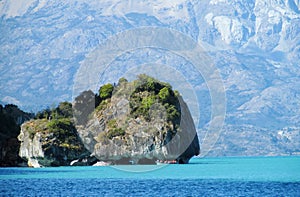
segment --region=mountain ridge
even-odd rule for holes
[[[31,1],[1,1],[0,6],[0,31],[4,33],[0,40],[1,59],[0,64],[0,100],[2,104],[14,103],[27,111],[37,111],[56,104],[64,100],[72,101],[72,87],[74,83],[74,75],[88,55],[102,43],[117,33],[136,28],[148,26],[170,28],[189,36],[200,44],[219,70],[224,82],[227,98],[227,110],[225,126],[239,125],[247,130],[247,126],[254,126],[257,130],[264,129],[270,130],[275,133],[283,129],[291,127],[300,127],[300,116],[297,111],[300,107],[300,89],[299,78],[300,68],[298,63],[300,59],[300,27],[299,0],[241,1],[213,0],[195,1],[182,0],[171,3],[159,1],[145,1],[141,2],[127,1],[104,1],[100,4],[95,1],[41,1],[33,0]],[[203,120],[198,126],[199,135],[205,135],[204,129],[209,123],[210,110],[206,106],[210,103],[209,90],[203,88],[206,82],[199,80],[191,83],[197,97],[206,99],[199,99]],[[130,63],[129,59],[134,59],[139,63],[145,62],[149,59],[159,63],[178,64],[178,59],[159,50],[161,59],[166,59],[159,61],[151,57],[155,50],[151,49],[140,52],[137,56],[132,55],[122,56],[124,61]],[[106,82],[115,82],[114,77],[108,74]],[[193,105],[187,101],[188,106]]]

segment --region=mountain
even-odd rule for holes
[[[64,100],[70,101],[77,96],[74,92],[78,77],[88,66],[89,61],[97,60],[98,52],[107,47],[107,43],[123,32],[144,27],[166,28],[179,32],[197,42],[203,51],[209,58],[209,62],[218,68],[227,99],[222,102],[226,105],[226,110],[224,126],[220,133],[209,129],[213,112],[212,107],[211,88],[207,86],[207,81],[188,60],[168,49],[148,46],[139,49],[124,51],[113,58],[104,72],[98,74],[98,84],[104,84],[108,82],[115,83],[122,75],[131,80],[136,74],[148,72],[153,76],[168,82],[181,92],[190,109],[198,129],[200,145],[205,146],[209,140],[208,150],[213,149],[213,155],[246,155],[245,149],[255,149],[249,154],[256,155],[283,154],[296,154],[300,151],[298,146],[300,126],[300,71],[299,61],[300,57],[300,2],[296,0],[252,0],[248,1],[210,0],[197,1],[179,0],[170,2],[158,1],[122,1],[118,0],[110,1],[83,0],[75,1],[51,1],[41,0],[19,1],[1,1],[0,4],[0,82],[0,99],[2,104],[13,103],[28,111],[38,111],[43,108],[50,107]],[[266,146],[261,150],[249,145],[251,141],[257,141],[258,135]],[[288,134],[290,142],[281,144],[279,143],[282,138],[282,132]],[[132,36],[118,44],[132,44]],[[248,136],[240,142],[230,140],[244,135]],[[210,140],[206,137],[210,131],[215,137]],[[172,38],[162,35],[159,42]],[[220,137],[215,146],[212,146],[219,135]],[[96,83],[90,86],[95,92]],[[275,150],[274,146],[280,148]]]

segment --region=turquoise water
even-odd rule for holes
[[[61,196],[89,196],[93,195],[110,196],[120,196],[124,195],[129,196],[151,196],[155,195],[164,196],[201,196],[205,195],[230,196],[262,196],[300,196],[300,157],[240,157],[238,158],[193,158],[188,165],[137,166],[127,166],[113,167],[109,166],[101,167],[68,167],[46,168],[35,169],[29,168],[0,168],[0,194],[6,196]]]

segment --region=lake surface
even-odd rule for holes
[[[90,167],[68,167],[46,168],[35,169],[29,168],[0,168],[0,196],[300,196],[300,157],[236,157],[232,158],[193,158],[188,165],[134,166],[120,166],[114,167],[110,166]]]

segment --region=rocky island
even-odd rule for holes
[[[18,139],[21,143],[19,151],[19,156],[28,162],[26,164],[30,167],[55,166],[66,166],[70,165],[72,161],[87,158],[89,152],[85,148],[78,135],[74,124],[72,112],[72,104],[67,102],[61,102],[57,108],[51,110],[47,110],[37,113],[35,119],[28,121],[21,125],[21,130]],[[81,163],[80,165],[88,165],[91,163],[85,162],[85,164]]]
[[[72,104],[67,102],[61,102],[57,108],[45,110],[36,114],[35,118],[21,125],[21,131],[18,138],[21,143],[18,155],[25,160],[28,166],[35,167],[47,166],[92,165],[98,162],[111,165],[128,164],[154,164],[158,162],[183,164],[188,163],[190,158],[199,154],[200,150],[198,138],[192,117],[186,104],[178,92],[173,90],[170,84],[159,81],[142,73],[135,81],[129,82],[122,77],[117,84],[106,84],[100,87],[99,91],[95,93],[89,90],[81,93]]]
[[[173,90],[170,84],[161,82],[151,77],[144,75],[139,75],[137,80],[130,82],[123,78],[120,79],[117,85],[106,84],[100,88],[98,96],[90,92],[85,92],[77,98],[74,104],[77,131],[79,135],[86,147],[97,159],[114,164],[153,164],[157,161],[180,163],[188,163],[189,159],[195,155],[198,155],[200,150],[198,138],[192,117],[186,104],[178,92]],[[87,112],[87,109],[92,109],[93,103],[93,97],[95,97],[96,109]],[[89,119],[86,119],[88,113]]]

